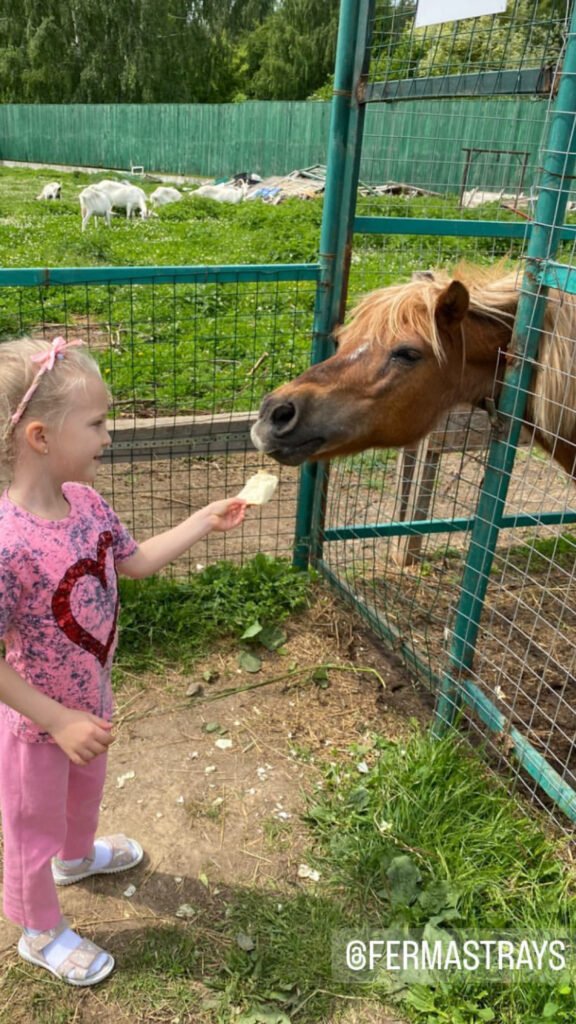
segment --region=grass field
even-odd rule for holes
[[[92,342],[118,402],[132,405],[136,393],[141,413],[209,411],[215,408],[215,374],[218,378],[217,410],[250,408],[255,402],[249,375],[263,351],[267,351],[266,385],[308,365],[314,295],[313,284],[261,284],[192,285],[176,284],[53,287],[49,288],[0,288],[0,338],[26,332],[54,333],[64,323]],[[101,220],[92,221],[82,235],[77,192],[92,178],[85,174],[61,175],[64,198],[59,202],[38,202],[34,198],[46,174],[11,169],[0,172],[0,247],[3,267],[181,266],[186,265],[309,263],[316,261],[322,204],[295,200],[274,208],[255,202],[238,207],[190,198],[161,210],[159,216],[145,222],[115,217],[109,230]],[[253,382],[262,391],[257,377]]]
[[[52,333],[64,325],[93,341],[118,403],[133,407],[136,393],[141,413],[242,410],[259,403],[255,397],[305,368],[309,361],[314,303],[313,284],[181,284],[78,286],[39,288],[2,287],[0,280],[0,339],[24,332]],[[2,168],[0,172],[0,249],[4,268],[123,266],[159,266],[315,263],[318,259],[322,200],[291,199],[275,207],[256,201],[232,206],[186,196],[182,202],[163,208],[156,219],[130,222],[115,216],[110,230],[97,218],[81,234],[78,194],[82,187],[100,177],[77,172],[69,174]],[[350,283],[351,299],[371,288],[408,278],[414,270],[452,264],[464,259],[488,262],[510,255],[510,244],[489,239],[359,236],[355,240]],[[439,200],[386,198],[359,202],[359,212],[377,212],[390,216],[454,216],[459,214],[455,197]],[[63,199],[58,202],[40,202],[35,199],[43,183],[56,176],[63,184]],[[251,373],[264,351],[267,364],[258,378]],[[149,193],[155,186],[144,182]]]

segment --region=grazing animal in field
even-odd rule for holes
[[[241,181],[237,184],[224,183],[212,185],[210,184],[202,185],[191,194],[194,196],[198,196],[220,202],[234,204],[242,202],[246,195],[247,187],[246,183]]]
[[[153,207],[159,206],[163,206],[182,200],[183,197],[181,192],[174,187],[166,186],[161,186],[154,190],[149,197],[150,203]]]
[[[112,203],[110,197],[106,192],[101,190],[97,185],[90,185],[81,191],[79,195],[80,208],[82,219],[82,232],[84,232],[88,223],[92,216],[103,217],[110,228],[112,210]]]
[[[517,273],[495,278],[478,267],[461,268],[454,279],[443,273],[420,275],[410,282],[380,289],[367,295],[352,312],[349,323],[335,330],[337,352],[264,398],[251,436],[256,448],[289,466],[359,452],[372,447],[401,447],[414,444],[429,433],[440,416],[462,402],[481,407],[485,398],[499,393],[510,345],[519,295]],[[533,369],[525,418],[534,428],[535,438],[571,476],[576,476],[576,307],[557,291],[549,292],[538,360]]]
[[[249,187],[262,182],[262,177],[256,173],[248,172],[239,172],[233,176],[233,183],[243,182],[249,186]]]
[[[44,185],[40,193],[36,198],[38,200],[59,200],[61,197],[61,184],[57,182],[51,182]]]
[[[109,197],[113,208],[124,210],[126,211],[126,219],[130,219],[133,212],[139,211],[142,219],[148,219],[148,213],[146,197],[144,192],[140,187],[127,182],[121,182],[104,179],[95,185],[102,191],[106,193]]]

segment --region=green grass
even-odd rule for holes
[[[208,567],[185,583],[157,577],[139,581],[120,579],[120,641],[116,661],[119,668],[130,666],[143,670],[160,661],[188,665],[192,659],[207,653],[218,638],[235,637],[239,639],[244,631],[256,621],[263,626],[273,626],[284,620],[293,612],[304,608],[311,596],[314,574],[298,571],[287,560],[275,559],[260,554],[242,565],[222,561]]]
[[[106,343],[96,354],[121,408],[134,407],[140,412],[187,412],[251,408],[259,403],[262,393],[306,367],[309,362],[315,285],[289,283],[235,285],[73,286],[45,289],[12,287],[0,290],[0,339],[65,323],[92,341]],[[56,203],[37,202],[34,198],[47,173],[2,168],[0,172],[0,239],[4,268],[76,266],[265,264],[311,262],[317,260],[322,204],[291,200],[275,208],[255,201],[237,207],[189,198],[162,210],[157,218],[144,222],[115,217],[110,230],[98,219],[81,234],[77,191],[93,178],[85,174],[62,174],[64,200]],[[268,353],[262,373],[249,376],[263,351]]]
[[[404,747],[375,737],[369,746],[356,751],[356,762],[361,757],[369,762],[369,773],[360,777],[354,764],[337,766],[327,774],[325,793],[307,815],[318,839],[316,862],[330,887],[367,928],[431,928],[444,934],[454,927],[460,932],[513,933],[518,937],[549,932],[560,937],[571,933],[576,908],[574,874],[559,858],[565,843],[548,838],[539,823],[513,805],[505,784],[491,775],[475,754],[449,739],[437,743],[416,733]],[[526,977],[509,985],[447,979],[434,987],[411,986],[401,995],[414,1020],[428,1024],[459,1024],[491,1019],[501,1024],[540,1024],[541,1020],[574,1021],[576,1013],[576,991],[570,978],[560,977],[557,983]]]
[[[319,883],[260,883],[251,887],[219,887],[216,878],[196,889],[194,918],[176,926],[163,921],[116,939],[112,946],[121,964],[103,991],[108,1011],[138,1022],[193,1021],[197,1024],[258,1024],[262,1021],[286,1024],[328,1024],[348,1000],[361,998],[385,1006],[397,1003],[398,1016],[419,1024],[544,1024],[572,1024],[576,1016],[576,991],[572,974],[564,972],[553,980],[527,976],[510,983],[445,977],[428,984],[382,977],[355,982],[343,972],[342,935],[366,937],[391,927],[426,930],[427,937],[445,936],[454,928],[463,933],[565,936],[571,933],[575,910],[574,871],[562,857],[566,843],[547,835],[538,820],[512,802],[505,782],[490,774],[475,752],[450,738],[437,743],[415,731],[407,741],[395,744],[376,735],[340,754],[338,762],[317,762],[308,810],[309,847],[303,857],[322,872]],[[11,1023],[72,1024],[78,1014],[75,994],[38,973],[16,964],[4,970],[2,990]],[[265,828],[270,841],[276,838],[269,823]],[[360,774],[357,765],[365,761],[369,771]]]
[[[138,413],[242,410],[258,405],[262,394],[302,371],[309,364],[314,302],[314,284],[259,285],[53,286],[47,289],[13,287],[0,289],[0,339],[63,324],[106,345],[96,353],[122,412],[134,407]],[[110,230],[98,219],[82,234],[77,196],[80,189],[103,175],[0,168],[0,241],[4,267],[65,267],[306,263],[318,261],[322,200],[290,199],[275,207],[256,201],[233,206],[191,198],[163,209],[157,218],[144,222],[115,217]],[[520,250],[504,240],[365,235],[356,237],[349,290],[351,302],[368,289],[407,279],[415,269],[453,264],[463,259],[486,263]],[[392,216],[461,216],[455,197],[404,200],[388,197],[359,201],[359,211]],[[64,198],[59,202],[39,202],[34,199],[44,181],[55,176],[62,181]],[[264,351],[268,354],[259,375],[250,373]],[[155,186],[144,182],[147,192]]]
[[[519,573],[528,574],[532,576],[545,574],[552,569],[562,569],[569,574],[572,573],[576,556],[576,535],[568,531],[555,537],[533,538],[526,539],[524,543],[512,547],[505,552],[506,564],[514,567]],[[494,571],[499,570],[497,565]]]

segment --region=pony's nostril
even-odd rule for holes
[[[275,428],[280,429],[290,427],[295,419],[296,415],[296,408],[292,402],[285,402],[273,408],[270,418]]]

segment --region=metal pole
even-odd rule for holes
[[[483,605],[502,519],[533,367],[532,362],[537,353],[548,289],[538,283],[543,261],[554,259],[565,214],[570,184],[576,162],[576,141],[574,136],[576,107],[576,5],[572,12],[565,57],[559,88],[550,125],[547,148],[545,152],[540,191],[537,201],[511,347],[517,357],[507,369],[499,403],[499,411],[508,424],[508,436],[494,439],[490,447],[486,474],[475,517],[450,652],[450,664],[442,682],[433,730],[436,736],[442,735],[452,723],[462,700],[462,684],[471,671]]]
[[[364,112],[360,86],[368,54],[369,36],[374,0],[342,0],[340,15],[327,161],[327,171],[320,244],[321,279],[318,287],[311,363],[321,362],[332,353],[331,333],[337,321],[343,316],[357,186]],[[298,568],[305,568],[310,560],[321,556],[321,535],[324,518],[324,499],[329,471],[325,464],[305,463],[301,473],[297,506],[294,563]]]

